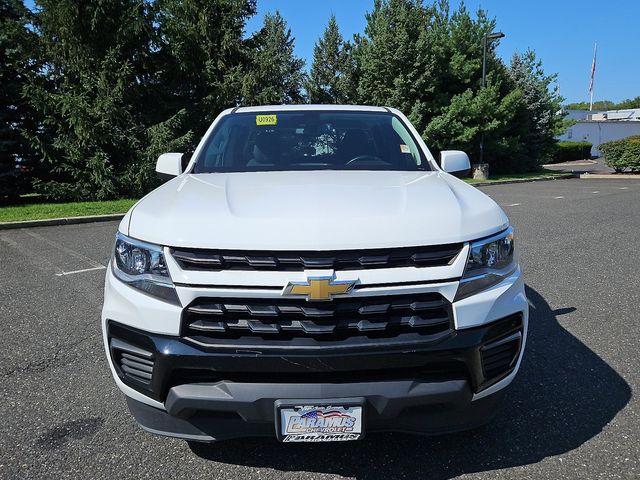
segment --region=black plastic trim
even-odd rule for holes
[[[366,296],[334,298],[331,302],[314,302],[301,298],[223,298],[199,297],[183,309],[182,318],[181,337],[207,348],[253,348],[257,346],[262,349],[322,349],[369,348],[376,345],[422,342],[427,343],[439,341],[451,334],[453,327],[453,316],[451,304],[438,292],[382,296]]]
[[[363,405],[364,432],[398,432],[423,435],[437,435],[475,428],[487,423],[493,418],[505,393],[505,388],[479,400],[473,400],[468,384],[463,380],[454,380],[446,382],[429,383],[409,382],[392,382],[385,384],[352,384],[349,389],[360,394],[352,397],[345,396],[350,391],[342,389],[338,396],[330,397],[320,394],[315,386],[256,384],[242,391],[234,389],[230,395],[215,397],[216,385],[202,385],[195,388],[184,387],[172,389],[167,404],[168,410],[175,415],[126,397],[129,410],[143,429],[151,433],[208,443],[236,438],[257,436],[276,437],[275,423],[278,405],[289,404],[305,389],[302,398],[311,399],[318,404],[327,399],[333,404],[352,404],[356,402]],[[222,391],[228,386],[220,384]]]
[[[466,378],[473,392],[478,392],[501,379],[484,379],[480,349],[484,345],[522,328],[522,315],[518,313],[484,326],[454,331],[435,342],[416,341],[408,342],[382,340],[366,346],[339,349],[288,347],[266,349],[258,345],[251,348],[230,345],[222,349],[208,349],[177,337],[149,333],[111,321],[106,325],[109,345],[114,338],[154,354],[154,374],[149,386],[120,375],[123,382],[145,395],[159,401],[164,401],[169,389],[175,385],[214,381],[234,380],[238,382],[277,382],[301,383],[312,381],[320,384],[362,379],[385,381],[402,378],[422,379],[426,381],[442,381],[447,378]]]
[[[419,268],[451,265],[463,249],[464,243],[441,245],[326,251],[257,251],[180,248],[174,247],[170,249],[171,256],[184,270],[207,271],[239,270],[258,271],[304,271],[309,269],[355,270],[389,268],[414,267]]]

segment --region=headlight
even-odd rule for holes
[[[471,243],[467,264],[456,295],[455,301],[460,300],[499,283],[510,275],[516,269],[516,260],[514,250],[514,239],[513,228],[509,227],[508,229],[495,236]]]
[[[116,239],[112,269],[115,276],[125,283],[150,295],[180,306],[179,300],[167,268],[162,247],[129,238],[118,232]]]

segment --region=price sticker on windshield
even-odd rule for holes
[[[256,115],[256,125],[260,126],[271,125],[277,125],[277,115]]]

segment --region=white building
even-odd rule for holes
[[[626,110],[598,111],[588,112],[590,111],[571,110],[566,112],[566,116],[571,119],[576,120],[576,124],[570,127],[564,134],[558,138],[562,141],[587,141],[593,144],[591,152],[592,156],[600,156],[598,146],[603,143],[628,137],[634,135],[640,135],[640,109],[628,109]]]

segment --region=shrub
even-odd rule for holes
[[[579,160],[590,158],[592,145],[591,143],[582,141],[581,142],[565,141],[563,142],[557,142],[552,155],[552,161],[549,163],[559,163],[568,161]]]
[[[626,168],[633,172],[640,171],[640,135],[636,136],[632,136],[619,140],[603,143],[598,147],[605,159],[605,163],[617,172],[623,172]]]

